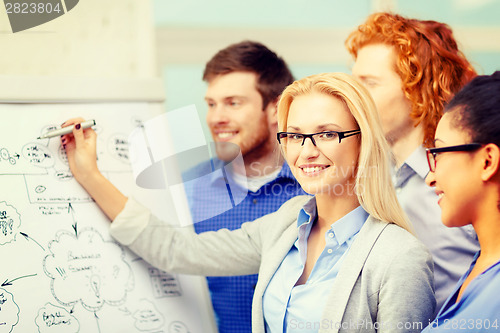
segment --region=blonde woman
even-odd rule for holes
[[[296,197],[283,204],[278,211],[242,225],[241,229],[232,231],[222,230],[197,235],[189,229],[170,227],[150,214],[149,210],[119,192],[98,170],[95,159],[96,132],[75,126],[73,133],[62,138],[74,176],[96,201],[113,222],[110,229],[113,236],[152,264],[164,270],[197,275],[234,275],[259,273],[252,308],[252,332],[337,332],[350,331],[375,332],[418,332],[430,322],[435,306],[433,283],[433,264],[429,252],[409,231],[410,227],[398,203],[389,177],[387,145],[382,133],[374,104],[366,90],[348,74],[333,73],[309,76],[295,82],[283,92],[278,108],[279,129],[278,138],[284,155],[293,173],[305,191],[312,195]],[[68,120],[65,125],[78,124],[84,119]]]

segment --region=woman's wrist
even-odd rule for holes
[[[92,188],[93,188],[97,187],[98,189],[100,182],[102,185],[102,182],[107,179],[102,175],[98,169],[95,170],[95,171],[87,173],[75,179],[89,192]]]
[[[127,197],[120,192],[113,184],[98,171],[87,174],[85,178],[80,183],[89,194],[108,217],[112,221],[119,214],[126,204]]]

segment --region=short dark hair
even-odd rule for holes
[[[263,109],[265,109],[269,103],[278,99],[284,89],[295,80],[284,60],[275,53],[262,44],[254,41],[242,41],[242,42],[230,45],[217,53],[207,63],[203,75],[203,81],[210,82],[214,77],[237,71],[250,72],[257,74],[257,90],[261,95],[263,102]]]
[[[457,93],[445,108],[444,113],[453,112],[455,116],[452,121],[452,124],[469,133],[473,142],[485,144],[493,143],[500,147],[500,71],[497,71],[491,75],[484,75],[478,76],[468,83],[462,90]]]

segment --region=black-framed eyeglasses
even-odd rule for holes
[[[316,146],[328,143],[334,143],[336,142],[341,143],[342,139],[356,135],[361,133],[360,130],[352,130],[348,131],[326,131],[309,134],[298,133],[290,132],[277,132],[277,139],[279,143],[285,146],[303,146],[307,138],[310,139],[314,146]]]
[[[452,146],[437,148],[430,148],[426,149],[427,158],[429,166],[430,172],[435,172],[436,166],[436,158],[438,154],[448,152],[469,152],[477,150],[483,146],[482,144],[476,143],[467,144]]]

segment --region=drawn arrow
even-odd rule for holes
[[[71,213],[74,223],[72,226],[73,230],[74,228],[75,234],[78,238],[77,224],[77,220],[76,222],[74,215],[74,210],[71,203],[69,203],[68,212],[68,213],[72,212]]]
[[[101,331],[100,332],[99,321],[99,317],[98,317],[96,312],[94,312],[94,316],[95,316],[98,329],[98,332],[100,333]]]
[[[34,239],[32,238],[28,235],[25,233],[21,232],[19,233],[27,239],[25,240],[30,240],[30,239],[37,244],[37,245],[41,247],[43,251],[45,251],[44,247],[40,244]]]
[[[19,277],[11,280],[9,282],[7,278],[4,282],[3,282],[1,286],[3,287],[4,286],[8,286],[13,284],[11,283],[19,279],[27,277],[35,276],[38,274],[31,274],[33,275],[28,275]]]
[[[18,159],[20,158],[20,155],[17,153],[16,153],[12,156],[15,157]]]

